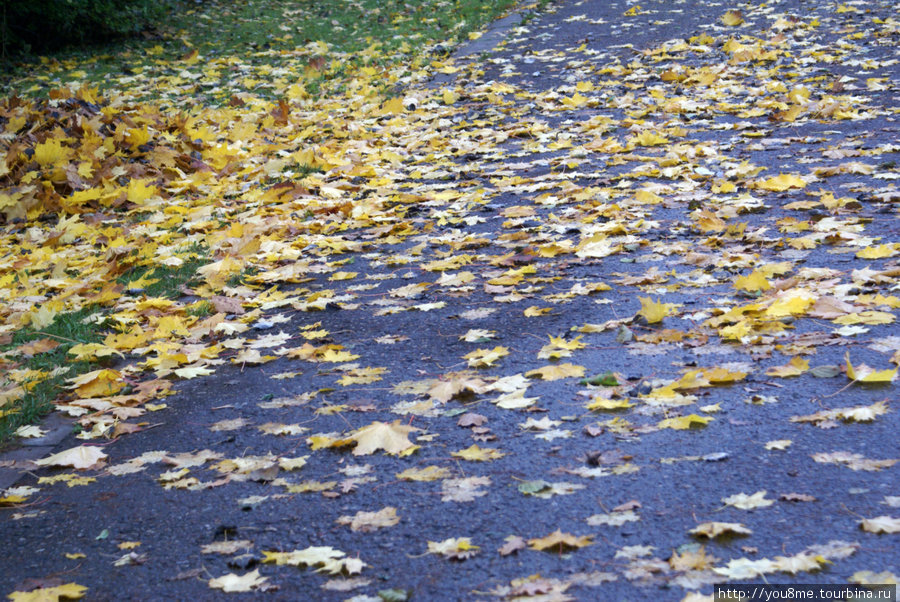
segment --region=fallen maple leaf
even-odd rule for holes
[[[376,530],[380,528],[386,528],[398,524],[399,520],[395,507],[388,506],[379,511],[369,512],[362,511],[358,512],[353,516],[342,516],[337,519],[337,524],[348,525],[354,531],[368,532]]]
[[[99,446],[78,446],[36,461],[35,464],[42,466],[70,466],[76,469],[89,469],[95,467],[108,457]]]
[[[881,516],[871,519],[863,519],[860,523],[860,528],[865,531],[873,533],[886,533],[891,534],[896,533],[900,533],[900,518],[885,516]]]
[[[22,592],[16,591],[9,594],[8,598],[14,602],[54,602],[65,599],[81,599],[89,588],[72,582],[66,584],[53,587],[38,588],[28,592]]]
[[[729,10],[723,15],[722,20],[723,24],[727,26],[737,26],[743,23],[744,21],[741,11],[737,10]]]
[[[694,535],[706,537],[712,539],[726,534],[747,535],[752,534],[751,530],[740,523],[718,522],[707,522],[699,525],[688,532]]]
[[[505,538],[505,543],[498,551],[501,556],[507,556],[520,550],[527,549],[527,543],[521,536],[511,535]]]
[[[431,481],[443,479],[451,476],[451,472],[446,468],[435,466],[428,466],[421,469],[411,468],[396,474],[396,478],[401,480],[416,481]]]
[[[232,540],[230,541],[222,541],[216,542],[202,546],[201,553],[206,554],[234,554],[241,550],[247,550],[253,547],[251,540]]]
[[[770,367],[766,372],[766,375],[785,378],[800,375],[809,370],[809,362],[803,358],[794,356],[788,364],[781,366]]]
[[[778,192],[782,192],[792,188],[802,189],[807,185],[806,181],[798,176],[790,174],[780,174],[779,176],[756,182],[756,187],[765,190]]]
[[[468,361],[468,366],[474,368],[491,367],[497,360],[510,354],[508,348],[502,346],[498,346],[492,349],[480,349],[470,352],[462,357]]]
[[[704,426],[714,419],[713,417],[706,417],[695,414],[688,414],[690,415],[674,418],[665,419],[657,423],[657,428],[664,429],[666,428],[678,430],[687,430],[697,426]]]
[[[349,436],[333,442],[332,446],[340,446],[355,442],[357,444],[353,451],[353,455],[368,455],[378,450],[382,450],[389,454],[406,455],[418,448],[407,437],[412,432],[422,430],[402,423],[399,419],[389,424],[378,421],[356,430]]]
[[[471,461],[487,461],[494,460],[504,457],[505,453],[496,449],[488,448],[480,448],[476,443],[467,448],[456,452],[452,452],[451,456],[460,458]]]
[[[847,376],[852,380],[856,382],[871,383],[887,383],[891,382],[897,377],[898,368],[877,371],[865,365],[859,365],[855,367],[851,364],[849,351],[845,353],[846,368]]]
[[[641,304],[641,309],[636,315],[644,317],[649,324],[658,323],[662,321],[664,317],[671,315],[676,306],[674,304],[662,303],[658,301],[654,301],[649,297],[637,297]]]
[[[269,579],[260,575],[258,569],[241,576],[231,573],[218,578],[210,579],[208,583],[209,587],[215,589],[220,589],[226,592],[248,592],[264,584]]]
[[[561,532],[560,529],[544,537],[529,539],[528,542],[530,548],[536,550],[554,552],[563,552],[588,546],[593,543],[591,535],[579,536]]]
[[[831,463],[843,465],[853,470],[876,471],[893,466],[900,460],[896,459],[878,460],[865,458],[861,454],[843,451],[825,452],[813,454],[812,457],[815,462],[824,463]]]
[[[473,545],[468,537],[451,538],[438,542],[427,541],[428,546],[427,553],[441,555],[448,559],[459,560],[464,560],[472,557],[479,552],[481,546]]]
[[[570,363],[564,363],[565,364],[543,366],[544,367],[526,372],[526,377],[538,377],[546,381],[553,381],[571,377],[583,377],[586,369],[582,366],[574,365]]]
[[[489,477],[469,477],[458,479],[445,479],[442,483],[442,501],[469,502],[488,493],[481,488],[491,485],[491,481]]]
[[[741,509],[749,510],[757,508],[771,506],[774,502],[773,500],[765,499],[766,491],[762,490],[750,495],[742,493],[733,495],[726,498],[722,498],[722,502],[728,505]]]

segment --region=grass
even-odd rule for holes
[[[180,70],[195,50],[206,61],[222,58],[238,58],[241,64],[266,71],[283,68],[296,58],[289,53],[299,48],[315,48],[318,55],[327,61],[331,53],[350,53],[340,62],[344,65],[327,69],[306,81],[307,91],[314,96],[322,93],[324,80],[343,77],[348,67],[364,64],[375,66],[407,60],[437,47],[446,50],[514,6],[516,0],[331,0],[327,3],[304,0],[208,0],[199,5],[183,0],[174,0],[169,17],[143,36],[110,44],[66,50],[9,65],[0,84],[0,92],[45,96],[51,89],[72,81],[101,86],[107,81],[132,77],[146,79],[171,67]],[[229,97],[217,97],[214,91],[204,91],[205,100],[213,104],[227,101]],[[266,98],[266,82],[259,82],[257,92]]]
[[[107,334],[100,325],[106,309],[95,306],[73,312],[58,314],[50,325],[41,329],[27,328],[17,331],[7,345],[0,345],[0,355],[12,353],[8,356],[14,363],[10,375],[23,374],[18,384],[10,378],[0,379],[0,390],[19,384],[25,388],[25,395],[0,409],[0,445],[8,442],[18,427],[35,423],[53,409],[53,403],[65,390],[66,380],[100,367],[97,363],[72,361],[67,352],[75,345],[101,342]],[[176,299],[183,296],[182,287],[197,282],[196,270],[210,261],[204,248],[195,245],[186,253],[184,263],[179,267],[157,266],[142,266],[131,269],[117,280],[124,286],[142,280],[147,283],[132,293],[150,297]],[[14,351],[23,345],[47,338],[59,344],[55,349],[28,357],[17,355]],[[202,318],[215,312],[209,302],[201,300],[186,307],[186,314]]]
[[[59,314],[51,324],[41,329],[26,328],[14,333],[11,342],[0,346],[0,354],[8,354],[14,363],[5,378],[0,378],[0,387],[6,388],[14,383],[13,378],[21,378],[20,384],[27,392],[23,397],[3,407],[0,422],[0,444],[7,442],[18,427],[35,423],[52,410],[54,401],[64,389],[67,379],[95,369],[97,365],[86,362],[72,362],[67,353],[75,344],[100,342],[105,334],[91,318],[99,313],[99,307],[88,307],[79,311]],[[59,344],[54,349],[28,357],[14,355],[16,349],[28,343],[48,339]]]

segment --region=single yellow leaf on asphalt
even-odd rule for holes
[[[650,131],[643,131],[632,139],[633,143],[640,146],[656,146],[665,144],[669,142],[669,139],[665,137]]]
[[[73,583],[68,583],[59,586],[35,589],[29,592],[13,592],[7,597],[13,602],[55,602],[59,600],[72,599],[81,599],[89,588]]]
[[[898,368],[877,371],[865,365],[853,366],[850,360],[849,352],[845,352],[846,371],[847,375],[852,381],[867,383],[887,383],[891,382],[897,377]]]
[[[801,357],[797,356],[792,358],[788,364],[781,366],[770,367],[766,372],[766,375],[780,377],[790,377],[800,375],[809,370],[809,361]]]
[[[726,534],[749,535],[752,531],[740,523],[718,522],[707,522],[701,524],[688,532],[694,535],[706,537],[712,539]]]
[[[401,480],[414,481],[433,481],[447,478],[451,476],[451,472],[446,468],[435,466],[428,466],[421,469],[411,468],[396,474],[396,477]]]
[[[400,520],[395,507],[388,506],[378,511],[369,512],[363,511],[358,512],[353,516],[342,516],[337,519],[338,524],[349,526],[352,531],[367,532],[396,525]]]
[[[238,592],[248,592],[264,584],[269,579],[260,575],[258,569],[241,576],[231,573],[208,581],[209,588],[220,589],[227,593]]]
[[[506,454],[499,450],[491,448],[480,448],[476,443],[467,448],[456,452],[451,453],[452,456],[471,461],[489,461],[501,458]]]
[[[661,429],[688,430],[695,426],[704,426],[714,419],[713,417],[705,417],[694,414],[675,418],[664,419],[657,424],[657,428]]]
[[[553,311],[553,308],[540,308],[536,306],[532,306],[523,311],[525,317],[538,317],[544,315]]]
[[[497,360],[510,354],[508,348],[502,346],[498,346],[492,349],[480,349],[470,352],[462,357],[468,361],[468,366],[474,368],[491,367]]]
[[[779,176],[770,178],[756,183],[756,188],[777,192],[782,192],[792,188],[799,189],[805,188],[807,184],[803,179],[798,176],[790,174],[780,174]]]
[[[464,560],[473,556],[479,552],[480,547],[471,543],[471,539],[466,536],[461,538],[451,538],[438,542],[427,541],[427,553],[441,555],[448,559],[459,560]]]
[[[741,25],[744,21],[741,11],[737,10],[728,10],[723,16],[721,20],[724,25],[729,26],[736,26]]]
[[[544,367],[527,372],[525,376],[533,378],[536,377],[546,381],[553,381],[571,377],[583,377],[586,369],[582,366],[574,365],[570,363],[564,363],[565,364],[543,366]]]
[[[674,304],[661,303],[660,301],[654,301],[649,297],[638,297],[641,304],[641,310],[636,314],[643,317],[651,324],[661,322],[663,318],[671,314],[675,308]]]
[[[747,376],[747,372],[737,371],[733,371],[720,367],[703,370],[703,377],[707,380],[709,384],[715,385],[733,383],[743,380]],[[693,388],[690,386],[684,386],[684,388]],[[684,381],[687,375],[681,379]],[[698,387],[703,385],[694,385]]]
[[[385,423],[376,421],[371,424],[356,430],[348,437],[332,444],[337,446],[342,445],[346,442],[356,442],[357,444],[353,451],[353,455],[368,455],[380,449],[389,454],[401,454],[416,447],[408,438],[409,433],[421,430],[402,423],[399,419],[391,423]]]
[[[885,244],[874,247],[867,247],[857,252],[855,257],[863,259],[879,259],[897,256],[898,252],[896,245]]]
[[[773,450],[782,451],[788,448],[792,443],[792,441],[786,439],[784,440],[773,440],[766,443],[764,447],[768,450],[773,451]]]
[[[847,314],[834,319],[833,323],[844,325],[850,325],[861,324],[874,325],[889,324],[895,322],[895,317],[893,313],[873,310],[868,310],[860,312]]]
[[[534,538],[528,540],[529,547],[534,550],[553,552],[562,552],[579,549],[593,544],[593,536],[589,535],[583,536],[577,536],[558,530],[542,538]]]
[[[593,411],[598,410],[614,410],[625,409],[635,406],[626,399],[620,399],[616,400],[598,397],[595,400],[586,405],[586,409]]]
[[[750,495],[742,493],[733,495],[726,498],[722,498],[722,502],[728,505],[741,509],[749,510],[757,508],[766,507],[774,504],[774,500],[766,499],[765,496],[767,492],[762,490]]]

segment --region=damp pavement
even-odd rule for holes
[[[644,600],[710,600],[715,583],[834,584],[889,582],[900,573],[897,518],[897,387],[893,382],[852,383],[846,361],[888,371],[899,347],[894,324],[866,311],[896,315],[897,263],[897,25],[889,3],[772,2],[767,5],[581,1],[516,13],[447,60],[429,86],[406,91],[410,102],[424,102],[433,91],[455,90],[462,117],[445,125],[460,135],[447,163],[410,165],[410,189],[479,191],[480,202],[410,205],[410,216],[424,232],[388,249],[370,246],[341,268],[364,275],[347,283],[320,276],[304,288],[333,291],[334,302],[274,308],[253,323],[248,339],[284,332],[300,347],[303,333],[328,331],[313,343],[336,343],[355,358],[337,364],[282,357],[264,364],[222,365],[210,376],[183,381],[142,431],[111,440],[83,440],[59,417],[60,440],[13,450],[4,457],[4,487],[40,488],[27,503],[0,508],[0,592],[76,583],[87,588],[85,599],[462,600],[515,599]],[[728,341],[708,322],[733,307],[761,303],[745,315],[767,312],[775,295],[799,288],[811,303],[763,324],[769,330]],[[378,420],[420,446],[411,453],[354,455],[352,445],[321,447]],[[83,444],[103,448],[104,466],[83,471],[36,467],[26,461]],[[789,120],[791,91],[804,86],[818,99],[828,90],[860,118],[839,119],[826,111]],[[736,291],[732,281],[760,266],[786,263],[785,273],[769,272],[772,291]],[[646,129],[684,140],[668,159],[652,144],[610,151]],[[778,191],[754,189],[747,183],[781,174],[817,175],[804,186]],[[675,306],[660,324],[641,316],[639,296]],[[250,591],[226,593],[209,582],[232,573],[238,590],[254,570],[260,575]],[[585,373],[547,381],[527,372],[568,363]],[[796,356],[817,368],[789,378],[767,374]],[[391,507],[400,520],[390,527],[358,514]],[[473,460],[451,454],[472,447],[497,450],[497,459]],[[708,523],[729,523],[731,530],[716,538],[690,532]],[[691,429],[665,428],[665,420],[697,416]],[[662,197],[660,202],[628,204],[638,189]],[[430,467],[435,480],[411,480],[398,474]],[[658,391],[691,373],[702,385]],[[439,271],[422,266],[462,255],[468,258]],[[859,250],[884,244],[886,257],[866,259]],[[263,562],[299,549],[294,565]],[[557,531],[573,536],[568,546],[542,540]],[[756,102],[777,96],[776,84],[784,83],[785,105]],[[735,193],[711,191],[726,180],[740,183]],[[739,26],[722,24],[728,10],[741,11]],[[721,50],[721,41],[734,38],[747,49]],[[322,559],[347,560],[331,575]],[[861,526],[881,516],[885,533]],[[744,508],[731,496],[760,494]],[[382,368],[367,383],[361,368]]]

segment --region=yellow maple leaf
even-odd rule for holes
[[[833,320],[834,323],[842,325],[865,324],[871,325],[888,324],[895,322],[895,316],[891,313],[871,310],[856,313],[852,313],[841,316]]]
[[[471,543],[471,539],[467,537],[451,538],[438,542],[427,541],[428,548],[427,553],[441,555],[447,558],[458,560],[463,560],[473,556],[478,553],[481,547]]]
[[[51,138],[42,143],[35,145],[33,158],[42,168],[55,167],[67,162],[73,150],[63,146],[59,140]]]
[[[669,139],[664,136],[658,134],[650,131],[645,131],[632,138],[633,143],[640,146],[656,146],[665,144],[669,142]]]
[[[586,405],[586,409],[593,411],[596,410],[613,410],[626,409],[631,407],[635,404],[630,403],[627,399],[614,400],[601,397],[597,397],[593,401]]]
[[[805,188],[807,184],[803,179],[798,176],[790,174],[779,174],[781,175],[760,181],[756,183],[756,188],[778,192],[782,192],[792,188],[799,189]]]
[[[406,455],[418,447],[408,439],[409,433],[421,430],[403,423],[399,420],[390,423],[376,421],[371,424],[356,430],[349,436],[334,442],[330,445],[338,446],[353,442],[357,444],[353,451],[353,455],[368,455],[380,449],[389,454]]]
[[[888,244],[885,244],[874,247],[867,247],[857,252],[855,257],[865,259],[878,259],[896,256],[898,253],[896,245]]]
[[[676,304],[663,303],[659,301],[654,301],[649,297],[638,297],[642,307],[637,315],[644,317],[650,324],[662,322],[663,318],[671,314],[676,308]]]
[[[634,199],[638,202],[644,204],[658,204],[663,202],[663,198],[650,190],[642,189],[635,192]]]
[[[743,290],[751,292],[764,291],[771,288],[771,284],[767,279],[764,273],[759,270],[754,270],[752,273],[746,276],[739,276],[734,280],[733,287],[738,290]]]
[[[558,530],[544,537],[529,539],[528,544],[531,549],[542,551],[559,552],[582,548],[593,544],[593,536],[589,535],[583,536],[577,536]]]
[[[553,308],[540,308],[536,306],[531,306],[523,311],[525,317],[538,317],[544,315],[553,311]]]
[[[733,371],[720,367],[715,367],[715,368],[703,370],[703,377],[707,380],[710,385],[723,384],[736,382],[742,380],[747,376],[747,372]]]
[[[723,16],[721,20],[724,25],[729,26],[736,26],[741,25],[744,21],[741,11],[737,10],[728,10]]]
[[[66,599],[81,599],[85,594],[88,588],[72,582],[59,586],[35,589],[29,592],[25,592],[15,591],[8,595],[9,599],[14,602],[48,602]]]
[[[845,355],[847,377],[856,382],[871,383],[888,383],[893,381],[896,377],[898,370],[897,368],[877,371],[865,365],[853,366],[850,360],[849,351]]]
[[[546,381],[553,381],[571,377],[583,377],[586,369],[582,366],[574,365],[570,363],[555,365],[549,365],[538,369],[532,370],[526,373],[526,377],[538,377]]]
[[[808,291],[798,289],[796,290],[790,290],[781,295],[765,310],[764,315],[771,318],[780,318],[790,316],[795,316],[804,314],[815,301],[816,297]]]
[[[329,348],[316,357],[320,362],[342,363],[349,362],[359,358],[360,356],[347,351],[331,348]]]
[[[809,362],[805,359],[798,356],[792,358],[788,364],[781,366],[770,367],[766,372],[766,375],[780,377],[790,377],[800,375],[809,370]]]
[[[749,510],[757,508],[766,507],[774,504],[774,500],[764,498],[767,492],[764,489],[751,495],[740,493],[722,499],[722,503],[741,509]]]
[[[688,414],[690,415],[674,418],[664,419],[657,424],[657,428],[662,429],[668,428],[678,430],[687,430],[695,426],[704,426],[714,419],[713,417],[703,417],[696,414]]]
[[[468,360],[469,367],[476,368],[492,366],[496,361],[510,354],[508,348],[501,346],[497,346],[493,349],[478,349],[467,354],[462,358]]]
[[[491,448],[480,448],[476,443],[467,448],[456,452],[451,453],[452,456],[471,461],[489,461],[501,458],[506,454],[499,450]]]
[[[448,469],[436,466],[428,466],[420,469],[416,468],[411,468],[396,474],[396,477],[401,480],[416,481],[431,481],[449,478],[452,474]]]
[[[109,369],[102,369],[83,374],[67,381],[71,383],[68,388],[72,388],[79,397],[84,398],[102,397],[112,395],[121,390],[125,385],[123,377],[121,373],[115,370]]]
[[[707,522],[701,524],[688,532],[694,535],[706,537],[712,539],[724,534],[729,534],[748,535],[753,532],[740,523],[718,522]]]

